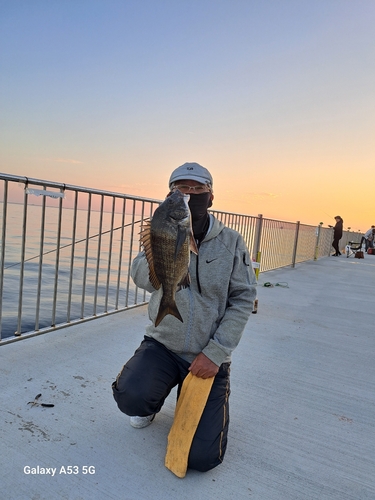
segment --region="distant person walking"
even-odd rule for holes
[[[339,216],[335,216],[336,223],[334,227],[334,233],[332,245],[335,251],[335,253],[331,255],[334,256],[339,256],[342,254],[341,253],[339,249],[339,242],[342,237],[343,231],[343,219]]]

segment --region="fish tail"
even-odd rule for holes
[[[164,317],[169,314],[172,315],[182,322],[183,322],[183,320],[180,314],[176,304],[174,301],[164,301],[162,300],[160,304],[160,305],[157,317],[155,321],[155,327],[157,327]]]

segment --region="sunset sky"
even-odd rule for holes
[[[166,195],[169,173],[187,160],[202,163],[214,176],[215,209],[313,224],[334,224],[333,216],[342,215],[345,228],[366,231],[375,221],[375,0],[0,0],[0,172],[161,199]]]

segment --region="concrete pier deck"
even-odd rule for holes
[[[240,344],[233,357],[230,406],[231,418],[227,453],[223,464],[208,473],[189,471],[184,479],[179,479],[163,466],[167,437],[173,418],[176,393],[171,395],[151,426],[141,430],[131,429],[127,417],[118,411],[111,393],[111,384],[123,364],[132,354],[142,338],[148,319],[145,307],[0,347],[0,448],[0,497],[7,500],[40,499],[97,500],[209,500],[213,499],[288,500],[375,500],[375,257],[366,255],[365,259],[327,258],[261,274],[258,283],[259,311],[251,316]],[[27,403],[40,393],[40,402],[55,404],[53,408],[33,407]],[[30,469],[55,469],[55,474],[28,474]],[[287,282],[288,286],[263,287],[264,282],[278,283]]]

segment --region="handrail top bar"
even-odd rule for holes
[[[317,227],[317,225],[307,224],[300,221],[290,221],[278,219],[274,219],[265,217],[263,217],[263,221],[270,221],[288,224],[294,224],[292,225],[300,224],[300,226],[315,227]]]
[[[1,173],[0,171],[0,179],[3,180],[27,183],[40,185],[41,184],[47,187],[51,187],[66,190],[77,191],[94,194],[112,196],[120,198],[126,198],[135,201],[143,201],[160,204],[163,201],[157,199],[142,197],[120,193],[79,186],[51,181],[49,181],[23,176],[19,176],[11,174]],[[216,212],[225,215],[234,215],[242,217],[258,218],[260,216],[254,216],[247,214],[243,214],[214,209],[209,212]],[[285,223],[296,224],[296,221],[287,221],[263,217],[263,220]],[[314,225],[299,223],[304,226],[315,227]]]
[[[137,201],[144,201],[161,204],[162,200],[135,196],[126,194],[107,191],[73,185],[69,184],[43,180],[29,177],[3,173],[0,172],[0,180],[19,182],[42,185],[60,189],[65,189],[95,194],[100,194],[119,197]],[[210,212],[216,212],[221,214],[242,216],[245,217],[255,217],[248,214],[240,214],[233,212],[228,212],[220,210],[210,210]]]
[[[68,184],[49,181],[23,176],[18,176],[9,174],[1,173],[0,171],[0,180],[12,181],[17,182],[21,182],[27,184],[33,184],[65,190],[78,191],[86,193],[96,194],[100,195],[113,196],[120,198],[125,198],[136,201],[144,201],[161,204],[161,200],[149,198],[135,196],[122,193],[118,193],[109,191],[101,190]]]
[[[318,227],[315,225],[303,223],[299,221],[289,221],[277,219],[268,218],[261,215],[263,221],[270,221],[296,225],[298,222],[301,226],[312,227]],[[225,215],[235,215],[240,217],[244,217],[257,219],[261,216],[254,216],[246,214],[243,214],[235,212],[228,212],[221,210],[216,210],[210,209],[209,211],[212,213],[217,213]]]

